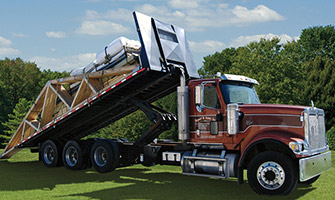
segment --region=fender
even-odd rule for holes
[[[281,147],[281,151],[283,151],[287,153],[293,158],[297,158],[293,151],[289,148],[288,144],[292,141],[299,141],[304,140],[291,132],[281,131],[277,131],[265,132],[257,135],[249,141],[247,145],[242,150],[240,159],[238,163],[238,168],[237,172],[238,180],[238,184],[244,183],[243,182],[243,165],[245,161],[245,159],[251,149],[259,144],[264,143],[273,143]]]

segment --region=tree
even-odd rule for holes
[[[335,50],[335,27],[330,25],[328,26],[319,26],[307,28],[303,30],[298,41],[293,41],[286,44],[280,44],[278,37],[271,40],[262,39],[258,42],[252,42],[245,46],[234,49],[226,49],[221,52],[205,57],[204,66],[198,71],[203,74],[214,74],[218,71],[224,73],[228,73],[244,75],[257,79],[261,84],[255,87],[262,103],[276,103],[306,105],[311,105],[310,100],[313,100],[316,106],[324,109],[326,114],[326,128],[329,129],[335,122],[335,115],[333,111],[335,108],[335,66],[334,62]]]
[[[335,112],[334,114],[335,104],[335,61],[330,58],[324,57],[317,55],[314,59],[304,62],[303,66],[303,70],[309,73],[306,73],[306,78],[304,82],[304,95],[306,100],[305,104],[310,104],[310,100],[313,100],[316,106],[325,110],[326,120],[326,126],[327,130],[331,128],[335,123]]]
[[[41,89],[37,83],[38,83],[41,78],[41,74],[35,63],[27,62],[22,61],[19,57],[14,60],[6,59],[0,61],[0,79],[2,83],[2,87],[5,92],[5,96],[10,103],[11,111],[18,102],[20,98],[25,98],[29,100],[33,99],[37,96]]]
[[[21,97],[30,100],[37,95],[41,88],[36,84],[40,78],[40,72],[34,63],[28,62],[24,62],[19,58],[11,60],[12,59],[5,58],[4,60],[0,60],[0,97],[0,135],[3,134],[3,128],[2,124],[7,121],[9,112],[10,114]]]
[[[17,103],[18,103],[20,98],[25,98],[28,100],[32,100],[37,96],[41,89],[38,84],[37,84],[41,77],[41,74],[35,63],[25,62],[18,58],[12,60],[7,58],[3,59],[5,60],[0,60],[0,93],[1,97],[0,102],[0,124],[4,123],[8,118],[8,114],[11,113]],[[3,134],[3,129],[2,125],[0,125],[0,135]]]
[[[0,98],[1,96],[0,101],[0,136],[3,131],[2,121],[3,122],[5,122],[7,119],[7,115],[10,111],[9,110],[9,103],[7,99],[6,97],[5,99],[5,93],[2,87],[3,84],[2,84],[0,80]],[[0,145],[3,142],[0,137]]]
[[[325,110],[326,118],[326,128],[330,129],[333,125],[335,121],[335,115],[333,111],[335,108],[335,65],[334,61],[335,57],[335,28],[331,25],[326,26],[317,26],[304,29],[301,34],[298,44],[301,50],[300,59],[302,63],[301,65],[301,69],[303,73],[303,86],[304,88],[302,96],[304,96],[305,101],[304,102],[305,105],[310,105],[310,100],[313,100],[316,106]]]
[[[302,61],[307,61],[314,58],[319,55],[319,56],[324,57],[329,57],[333,59],[335,58],[335,30],[334,26],[330,25],[326,26],[316,26],[304,29],[303,29],[299,39],[298,44],[300,44]]]
[[[137,111],[125,117],[120,119],[116,122],[112,123],[106,127],[99,130],[95,133],[88,136],[86,137],[89,138],[97,138],[95,137],[104,138],[123,138],[131,141],[135,141],[138,137],[148,129],[150,128],[151,124],[151,123],[147,118],[144,113],[140,111]]]
[[[9,114],[8,117],[8,121],[3,123],[2,124],[4,128],[4,134],[0,135],[0,137],[1,145],[5,146],[8,142],[12,136],[16,131],[22,121],[32,104],[32,101],[28,101],[27,99],[23,98],[21,98],[18,103],[15,107],[13,111],[13,114]]]
[[[153,125],[153,124],[141,110],[139,110],[111,124],[106,127],[101,129],[95,133],[88,136],[87,138],[93,138],[97,137],[104,138],[124,138],[129,140],[134,141],[147,130]],[[177,110],[177,101],[176,92],[175,92],[155,102],[154,101],[154,105],[172,113],[176,114]],[[178,136],[177,123],[174,123],[171,128],[171,129],[164,132],[158,137],[161,139],[170,139],[177,140]]]
[[[0,60],[0,121],[0,135],[4,133],[2,124],[8,120],[9,113],[12,113],[15,106],[18,103],[19,99],[24,98],[28,101],[35,100],[35,99],[48,80],[56,79],[68,76],[70,74],[66,72],[54,72],[50,70],[43,70],[42,73],[35,63],[29,62],[25,62],[19,58],[11,59],[5,58],[4,60]]]
[[[244,75],[255,79],[259,81],[260,85],[255,87],[261,100],[264,103],[276,103],[295,104],[300,103],[301,95],[294,95],[301,90],[300,82],[299,69],[297,65],[298,60],[294,56],[290,54],[291,51],[285,49],[287,45],[289,49],[294,49],[298,45],[294,43],[286,45],[279,44],[280,40],[278,37],[270,40],[261,39],[259,42],[252,42],[246,46],[235,49],[225,49],[220,53],[216,53],[211,56],[207,56],[205,59],[204,66],[201,68],[200,73],[205,74],[214,74],[218,71],[225,73]]]
[[[169,112],[177,115],[177,92],[174,92],[159,100],[154,103],[156,106],[161,108]],[[162,133],[159,137],[161,139],[171,139],[175,141],[179,140],[178,139],[178,127],[177,123],[173,123],[170,130],[168,130]]]
[[[202,75],[212,75],[218,72],[228,72],[231,68],[233,63],[233,59],[236,57],[237,51],[235,48],[227,48],[221,51],[221,53],[217,52],[212,55],[211,55],[204,57],[204,61],[203,65],[199,70],[199,74]]]
[[[333,126],[332,128],[328,130],[326,134],[327,136],[329,148],[331,150],[335,150],[335,127]]]
[[[42,88],[44,87],[46,83],[50,80],[60,79],[61,78],[67,77],[71,74],[68,72],[64,71],[62,72],[52,71],[49,69],[47,70],[43,70],[41,73],[41,78],[39,82],[39,87]]]

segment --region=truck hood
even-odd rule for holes
[[[304,109],[308,107],[302,106],[290,105],[272,104],[242,104],[244,105],[239,105],[239,110],[245,114],[272,114],[279,115],[277,114],[296,115],[300,115],[304,110]]]
[[[285,105],[271,104],[245,104],[243,105],[239,105],[239,111],[243,113],[240,123],[240,131],[247,131],[248,127],[253,126],[265,128],[269,128],[271,127],[276,129],[281,128],[281,129],[286,128],[293,127],[300,128],[303,126],[303,122],[301,121],[301,117],[302,113],[306,107],[302,106]]]
[[[241,130],[245,130],[251,125],[255,126],[270,127],[302,127],[302,123],[301,118],[302,113],[306,107],[302,106],[285,105],[271,104],[246,104],[244,105],[239,105],[239,111],[243,113],[243,117],[241,120]]]

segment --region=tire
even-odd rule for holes
[[[270,151],[266,151],[258,154],[252,159],[248,166],[248,170],[247,174],[250,187],[258,194],[277,195],[286,195],[292,192],[296,187],[298,180],[298,173],[292,159],[284,154],[276,152]]]
[[[76,141],[72,140],[69,140],[65,145],[63,149],[62,155],[63,161],[64,166],[68,169],[73,170],[78,170],[83,169],[84,164],[84,160],[83,157],[84,157],[82,148],[81,147]]]
[[[90,168],[92,167],[91,158],[90,160],[90,155],[91,149],[94,143],[94,140],[89,139],[87,140],[80,141],[80,146],[82,147],[83,155],[83,165],[82,169]]]
[[[100,173],[104,173],[114,171],[119,164],[119,150],[117,146],[113,141],[109,140],[97,140],[93,145],[91,151],[91,160],[92,164],[96,171]]]
[[[60,145],[51,140],[46,140],[42,145],[40,153],[41,160],[42,160],[44,165],[47,167],[55,167],[60,166],[62,162],[61,161],[60,151],[61,147]]]
[[[318,176],[316,176],[308,180],[303,182],[299,182],[299,183],[307,185],[310,185],[316,181],[317,181],[320,176],[319,174]]]

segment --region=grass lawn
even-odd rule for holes
[[[38,162],[38,155],[30,153],[30,150],[24,149],[8,160],[0,160],[0,199],[6,200],[15,199],[44,199],[48,200],[55,199],[185,199],[200,199],[204,200],[209,199],[249,199],[301,199],[305,200],[310,199],[314,200],[319,199],[325,200],[330,199],[335,199],[335,163],[334,159],[335,151],[332,152],[332,169],[323,174],[312,186],[306,186],[299,184],[296,190],[291,194],[287,196],[261,196],[254,193],[247,183],[237,186],[237,179],[217,179],[201,177],[194,177],[182,175],[180,167],[170,166],[156,166],[148,168],[138,165],[130,167],[118,169],[112,173],[100,174],[91,169],[80,171],[72,171],[68,170],[63,167],[55,168],[47,168],[40,162]]]

